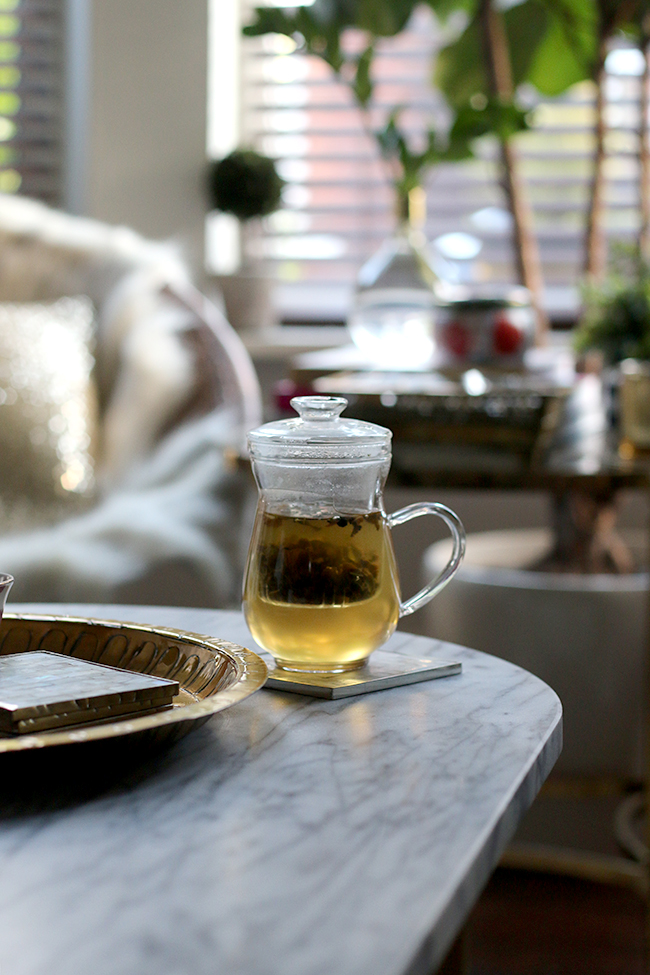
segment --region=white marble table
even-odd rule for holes
[[[538,679],[508,663],[479,653],[404,634],[393,636],[394,649],[463,659],[462,675],[338,701],[326,701],[264,690],[216,717],[163,754],[115,770],[106,759],[78,768],[71,747],[49,777],[47,749],[32,766],[25,755],[5,756],[0,803],[0,972],[15,975],[401,975],[432,973],[441,962],[506,844],[557,758],[561,747],[561,707],[557,695]],[[38,608],[41,612],[67,613],[174,626],[223,637],[255,648],[240,615],[207,610],[76,605]],[[15,612],[37,608],[14,604]]]

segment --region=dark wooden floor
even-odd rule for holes
[[[557,876],[502,869],[496,871],[470,917],[467,927],[465,947],[467,975],[644,975],[644,903],[633,891]]]

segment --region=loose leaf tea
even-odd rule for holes
[[[400,608],[397,574],[388,525],[380,511],[326,518],[289,517],[260,510],[256,518],[244,587],[243,606],[251,633],[261,646],[271,651],[278,666],[301,670],[335,672],[360,666],[373,650],[385,643],[396,627]]]
[[[379,581],[381,547],[380,530],[382,525],[380,511],[367,514],[335,517],[324,519],[294,518],[266,513],[260,534],[259,569],[259,594],[262,598],[284,603],[311,604],[343,604],[369,599],[377,592]]]

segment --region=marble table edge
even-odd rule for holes
[[[537,751],[513,788],[502,800],[500,814],[487,835],[481,834],[466,852],[465,859],[468,865],[463,880],[441,916],[435,919],[436,930],[425,935],[420,947],[402,975],[432,975],[442,963],[462,928],[480,895],[506,846],[513,836],[524,815],[530,807],[561,753],[563,740],[562,707],[559,697],[555,695],[557,703],[555,723],[546,741],[541,743]]]

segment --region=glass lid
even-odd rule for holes
[[[348,402],[344,397],[324,396],[300,396],[291,399],[291,406],[299,413],[297,417],[270,422],[250,432],[248,436],[249,447],[253,458],[274,456],[279,459],[285,452],[293,458],[302,455],[312,458],[353,460],[356,452],[360,460],[389,456],[392,433],[389,429],[368,422],[340,417]]]

